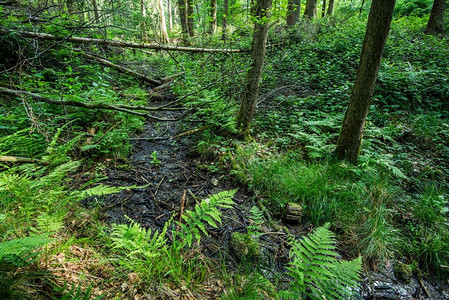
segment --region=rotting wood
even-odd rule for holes
[[[236,53],[249,52],[249,50],[241,49],[220,49],[200,48],[180,46],[161,45],[157,44],[141,43],[119,41],[100,39],[70,36],[61,37],[46,33],[39,33],[24,31],[19,31],[19,33],[26,37],[32,38],[36,38],[45,40],[64,41],[73,43],[88,44],[93,44],[106,45],[114,47],[145,49],[163,50],[170,51],[182,51],[186,52],[199,53],[203,52],[208,53]]]
[[[159,86],[163,83],[162,82],[148,77],[143,74],[137,72],[122,66],[113,63],[103,58],[102,58],[82,52],[79,52],[82,56],[100,63],[101,64],[105,66],[113,68],[125,74],[131,75],[143,80],[154,85]]]
[[[92,104],[79,101],[67,100],[56,100],[45,97],[41,95],[19,90],[12,90],[4,87],[0,87],[0,94],[5,94],[19,97],[23,96],[27,96],[31,97],[35,101],[47,103],[57,105],[63,105],[72,106],[90,109],[97,109],[112,110],[119,111],[144,117],[148,119],[159,121],[177,121],[184,117],[186,113],[177,118],[170,119],[157,117],[153,115],[148,114],[135,111],[136,110],[157,111],[167,107],[166,106],[154,107],[133,106],[123,105],[113,105],[102,103],[98,103]]]
[[[49,165],[49,162],[44,160],[27,158],[23,157],[9,156],[0,156],[0,162],[13,163],[34,163],[44,165]]]

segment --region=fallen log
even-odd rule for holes
[[[87,53],[79,52],[81,55],[89,59],[96,61],[105,66],[113,68],[125,74],[131,75],[143,80],[154,85],[158,86],[162,85],[162,82],[148,77],[143,74],[137,72],[119,65],[113,63],[105,59],[88,54]]]
[[[61,37],[50,34],[44,33],[39,33],[24,31],[20,31],[19,33],[27,37],[32,38],[36,38],[45,40],[64,41],[75,43],[86,44],[93,44],[106,45],[116,47],[144,49],[164,50],[169,51],[180,51],[198,53],[204,52],[207,53],[234,53],[249,52],[249,50],[237,49],[221,49],[199,48],[180,46],[160,45],[156,44],[140,43],[119,41],[100,39],[70,36]]]
[[[90,109],[95,109],[114,110],[123,112],[144,117],[148,119],[159,121],[177,121],[185,115],[185,114],[178,118],[169,119],[165,118],[156,117],[156,116],[145,113],[138,112],[133,110],[144,110],[148,111],[167,110],[167,106],[153,107],[136,106],[120,105],[113,105],[102,103],[87,103],[79,101],[69,100],[56,100],[45,97],[41,95],[19,90],[13,90],[6,88],[0,87],[0,94],[3,94],[20,97],[23,96],[28,96],[32,99],[38,102],[42,102],[57,105],[63,105],[72,106]]]
[[[44,160],[27,158],[23,157],[9,156],[0,156],[0,162],[13,163],[35,163],[43,165],[49,165],[49,162]]]

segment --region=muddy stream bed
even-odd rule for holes
[[[238,189],[233,200],[237,203],[234,209],[223,210],[222,225],[218,228],[208,227],[209,236],[201,240],[202,251],[207,257],[216,258],[224,252],[231,267],[235,265],[235,258],[228,250],[228,243],[232,232],[236,231],[246,233],[246,229],[249,224],[248,215],[251,208],[258,200],[251,192],[227,179],[225,175],[209,174],[198,169],[198,164],[205,164],[193,154],[195,143],[193,136],[173,137],[188,129],[195,128],[194,124],[186,124],[181,121],[173,122],[153,122],[146,123],[143,133],[130,139],[133,147],[127,167],[122,166],[108,169],[105,184],[116,186],[147,186],[143,188],[129,188],[120,193],[107,196],[103,199],[103,213],[108,222],[115,223],[129,222],[128,218],[135,220],[144,227],[161,229],[174,213],[178,219],[181,208],[181,202],[184,192],[186,193],[185,208],[192,210],[197,201],[224,190]],[[370,279],[365,275],[357,299],[374,299],[372,289],[374,288],[375,299],[449,299],[449,288],[446,282],[434,279],[423,279],[422,284],[414,277],[409,284],[404,284],[394,277],[392,265],[386,265],[371,273]],[[260,238],[261,254],[261,271],[264,277],[274,280],[276,271],[285,274],[285,266],[288,261],[287,236],[279,233],[279,229],[265,227],[261,229],[266,233]],[[304,224],[294,226],[290,224],[280,224],[287,227],[290,232],[297,236],[305,233],[309,228]],[[181,112],[157,112],[159,118],[177,118]]]

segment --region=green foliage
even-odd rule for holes
[[[195,205],[194,211],[186,210],[182,217],[185,223],[180,223],[182,240],[190,247],[195,239],[199,244],[201,237],[200,233],[208,235],[205,225],[206,223],[216,229],[220,223],[221,225],[221,213],[219,208],[231,208],[234,203],[232,199],[237,190],[231,190],[229,191],[223,191],[203,200],[200,204]]]
[[[416,16],[423,17],[429,14],[431,10],[433,1],[429,0],[399,0],[395,7],[395,15],[400,17],[403,16]]]
[[[355,288],[358,284],[362,267],[360,257],[351,261],[338,261],[335,245],[336,243],[335,235],[329,230],[329,223],[324,226],[318,228],[311,234],[297,241],[292,240],[292,247],[290,251],[290,255],[293,259],[288,268],[289,274],[293,279],[290,290],[285,295],[292,298],[297,297],[315,299],[347,299],[356,293]]]
[[[258,208],[257,206],[253,206],[250,211],[250,215],[248,217],[249,221],[250,219],[250,224],[247,229],[248,231],[248,235],[252,237],[257,237],[261,234],[260,231],[262,225],[264,224],[263,211]]]

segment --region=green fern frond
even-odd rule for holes
[[[23,265],[37,256],[39,253],[35,251],[38,248],[40,248],[51,242],[53,240],[46,234],[37,235],[28,237],[15,239],[7,241],[0,243],[0,262],[8,262],[12,263],[16,265]]]
[[[221,223],[221,211],[217,208],[231,208],[234,203],[232,199],[237,190],[231,190],[229,191],[225,191],[215,194],[204,200],[199,204],[195,205],[194,211],[186,210],[182,217],[186,224],[180,224],[181,232],[180,231],[181,238],[184,242],[182,245],[183,248],[186,244],[190,247],[195,239],[199,244],[201,237],[201,233],[207,236],[208,235],[204,222],[215,228]]]
[[[293,278],[292,286],[292,290],[297,292],[303,297],[307,297],[313,299],[345,299],[353,293],[353,287],[356,286],[360,279],[361,261],[360,257],[352,261],[340,261],[337,259],[336,246],[336,235],[330,230],[328,223],[322,227],[318,228],[310,235],[297,242],[293,241],[290,256],[293,259],[288,268],[290,276]]]

